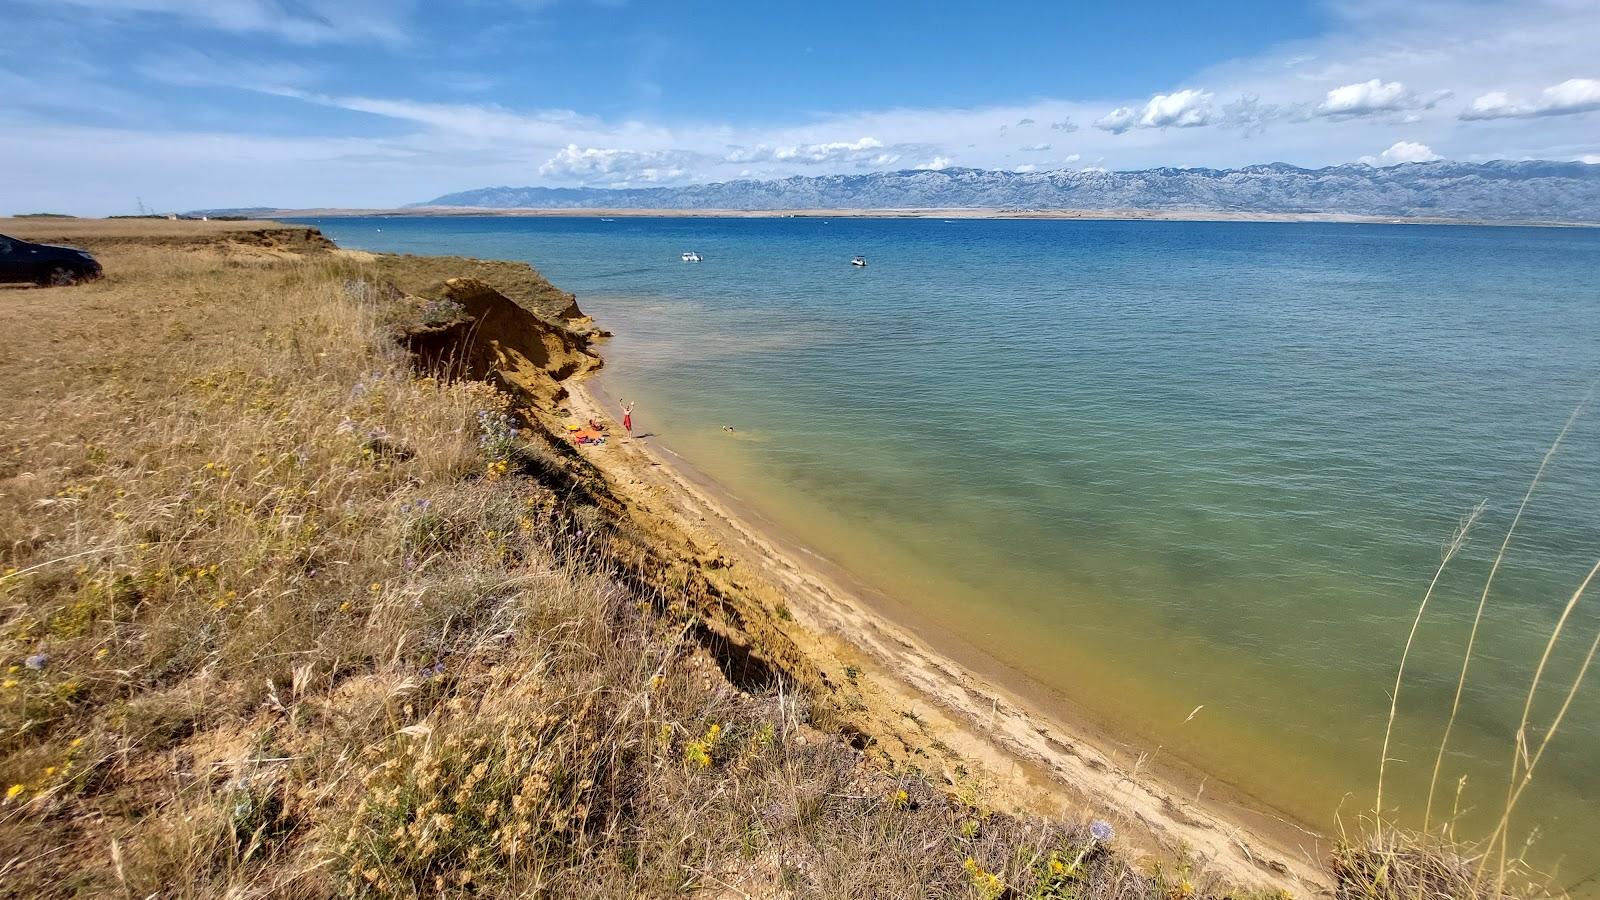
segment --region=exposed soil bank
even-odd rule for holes
[[[1313,835],[1264,814],[1246,816],[1221,787],[1203,800],[1194,785],[1153,775],[1150,759],[1117,751],[1109,737],[1085,721],[1043,714],[1005,679],[977,675],[879,613],[882,603],[866,603],[849,578],[757,524],[712,482],[646,439],[630,439],[621,431],[617,409],[583,377],[599,369],[593,326],[570,298],[537,312],[511,301],[486,279],[450,278],[421,292],[461,303],[468,318],[446,326],[408,332],[408,343],[432,365],[456,364],[456,373],[492,379],[520,398],[535,439],[547,452],[538,463],[539,477],[563,482],[599,512],[632,576],[687,599],[704,619],[704,638],[734,683],[754,688],[781,678],[829,705],[834,726],[886,765],[914,765],[959,790],[976,789],[1005,809],[1071,818],[1108,817],[1155,858],[1187,851],[1236,883],[1316,890],[1326,883],[1317,861],[1326,851]],[[568,424],[610,422],[606,445],[573,447],[566,439]],[[405,257],[412,278],[453,261]],[[503,271],[525,286],[537,273],[519,266]]]

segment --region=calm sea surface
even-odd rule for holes
[[[1114,726],[1132,749],[1176,758],[1322,829],[1370,807],[1390,687],[1417,604],[1459,519],[1481,499],[1488,508],[1465,553],[1445,576],[1419,635],[1402,695],[1386,806],[1417,822],[1487,566],[1545,450],[1600,373],[1600,230],[1325,224],[768,219],[488,218],[313,219],[343,247],[526,260],[568,291],[616,337],[605,350],[609,391],[638,400],[636,420],[801,541],[916,613],[913,620],[961,637]],[[1503,804],[1515,733],[1534,668],[1563,606],[1600,553],[1600,402],[1574,424],[1523,519],[1492,592],[1442,780],[1440,810],[1448,818],[1462,775],[1461,833],[1479,835]],[[1600,673],[1592,673],[1518,810],[1516,839],[1538,827],[1537,857],[1571,883],[1600,866]],[[1534,709],[1537,741],[1600,626],[1600,585],[1574,615]]]

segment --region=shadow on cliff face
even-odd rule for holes
[[[513,471],[551,491],[553,514],[566,521],[564,532],[585,537],[555,551],[587,567],[604,569],[607,575],[653,601],[659,612],[689,620],[686,633],[706,649],[730,682],[746,691],[759,692],[782,682],[823,690],[822,676],[790,641],[752,612],[748,598],[731,596],[705,577],[693,553],[676,553],[640,528],[603,476],[540,417],[558,415],[556,404],[567,395],[562,381],[596,370],[602,362],[591,346],[591,336],[600,334],[573,301],[542,315],[518,303],[483,278],[455,277],[424,291],[436,313],[447,312],[453,317],[444,322],[401,326],[397,338],[414,356],[418,369],[440,378],[481,380],[495,385],[514,398],[527,441],[511,456]],[[395,299],[407,299],[397,288],[390,288]]]
[[[566,395],[560,381],[598,368],[602,361],[591,349],[588,335],[534,314],[480,278],[451,278],[441,285],[432,303],[450,305],[435,308],[460,311],[452,321],[403,327],[401,341],[418,358],[421,368],[442,376],[490,381],[526,405],[548,404]]]

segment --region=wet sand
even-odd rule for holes
[[[679,530],[715,560],[712,568],[743,589],[767,594],[781,621],[773,623],[825,672],[847,673],[880,728],[873,735],[890,761],[907,761],[959,788],[972,784],[988,804],[1070,819],[1104,818],[1116,825],[1122,838],[1159,859],[1186,851],[1204,867],[1234,882],[1313,893],[1327,886],[1319,861],[1329,849],[1327,839],[1179,762],[1120,742],[1109,723],[1097,721],[1066,698],[952,634],[919,623],[912,608],[868,586],[807,547],[643,430],[631,440],[620,430],[620,408],[597,377],[569,380],[566,406],[579,419],[612,422],[606,446],[580,448],[628,500]]]

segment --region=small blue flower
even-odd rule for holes
[[[25,659],[24,664],[29,670],[39,671],[43,670],[47,665],[50,659],[49,654],[41,652],[31,655]]]
[[[1090,826],[1090,834],[1095,840],[1103,842],[1111,840],[1114,836],[1114,830],[1110,824],[1102,820],[1094,820]]]

